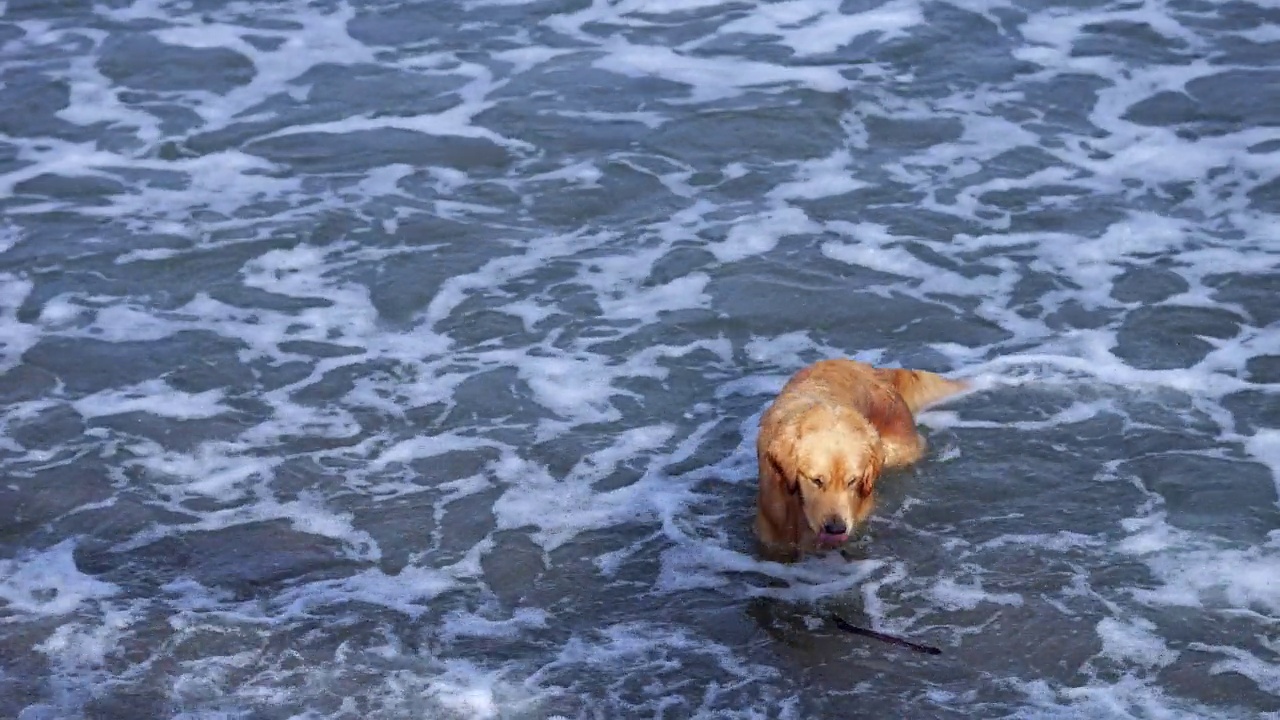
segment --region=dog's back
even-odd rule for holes
[[[860,401],[868,392],[874,392],[876,385],[886,386],[903,399],[913,416],[922,409],[966,390],[969,386],[965,381],[949,379],[932,372],[906,369],[878,369],[864,363],[847,359],[829,359],[819,361],[798,372],[783,389],[782,396],[810,387],[830,393],[841,400],[856,405],[865,405]]]

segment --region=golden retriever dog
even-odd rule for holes
[[[877,368],[848,359],[822,360],[794,374],[762,417],[758,439],[759,484],[756,533],[767,555],[798,558],[805,552],[835,548],[847,541],[851,530],[873,510],[875,485],[883,470],[914,464],[924,453],[926,443],[916,430],[915,413],[922,408],[966,389],[968,384],[925,371]]]

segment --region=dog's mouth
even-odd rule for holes
[[[823,532],[817,533],[817,540],[818,544],[824,547],[832,548],[844,544],[849,538],[849,534],[845,533],[835,534]]]

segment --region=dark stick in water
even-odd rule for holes
[[[847,632],[873,638],[884,642],[909,648],[918,652],[934,655],[940,654],[941,650],[936,647],[920,644],[901,638],[851,624],[840,616],[832,614],[833,618],[837,627]]]

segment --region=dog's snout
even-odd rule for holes
[[[843,519],[835,518],[826,521],[823,526],[823,533],[830,535],[843,535],[847,533],[847,525]]]

